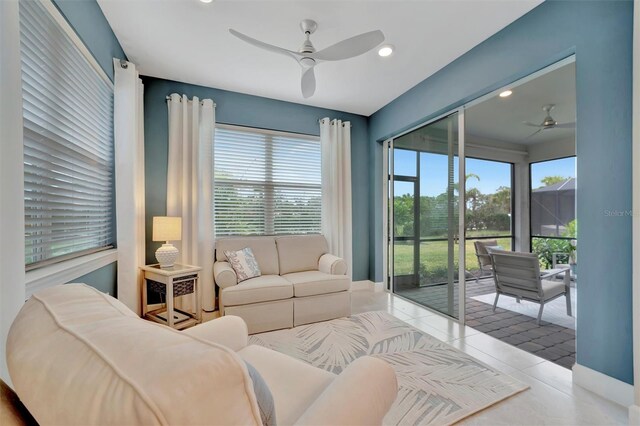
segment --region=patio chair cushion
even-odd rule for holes
[[[544,301],[564,293],[565,291],[565,286],[562,281],[558,281],[542,280],[541,282]]]

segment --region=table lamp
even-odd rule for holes
[[[160,265],[160,267],[164,269],[173,267],[179,253],[178,249],[168,241],[181,241],[181,217],[153,217],[153,230],[152,241],[166,241],[155,253],[156,258]]]

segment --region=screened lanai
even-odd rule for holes
[[[509,90],[511,95],[504,97],[497,95],[464,110],[464,233],[459,229],[460,166],[457,154],[457,117],[450,116],[394,139],[389,155],[390,191],[389,265],[391,290],[398,295],[454,318],[462,319],[460,307],[464,306],[464,324],[568,368],[575,362],[575,331],[577,268],[576,200],[575,67],[571,62]],[[544,279],[563,288],[566,295],[544,303],[544,313],[537,322],[541,304],[533,301],[501,294],[494,308],[498,289],[489,257],[477,247],[484,246],[517,254],[533,254],[543,276],[554,270],[568,271]],[[464,246],[465,297],[461,298],[460,252]]]

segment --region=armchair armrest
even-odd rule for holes
[[[347,272],[347,267],[346,263],[343,259],[328,253],[320,256],[318,270],[325,273],[333,275],[345,275]]]
[[[182,333],[210,342],[225,346],[232,350],[237,352],[247,346],[248,340],[248,331],[247,326],[243,319],[236,316],[229,315],[194,326],[183,331]]]
[[[356,360],[345,369],[324,391],[303,414],[296,422],[297,425],[330,425],[334,426],[347,425],[381,425],[384,417],[396,399],[397,393],[397,382],[395,373],[388,363],[376,358],[366,356]]]
[[[541,271],[541,275],[540,277],[541,279],[545,279],[550,278],[563,273],[565,274],[569,274],[570,272],[570,268],[568,267],[563,267],[559,268],[556,268],[548,270],[545,270]]]
[[[218,261],[214,263],[214,280],[217,285],[221,288],[231,287],[229,286],[237,285],[237,276],[235,272],[228,262],[224,261]]]

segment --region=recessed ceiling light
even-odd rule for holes
[[[511,90],[505,90],[499,94],[500,97],[505,98],[509,96],[513,93]]]
[[[387,57],[391,55],[392,54],[394,50],[392,45],[384,45],[386,46],[382,46],[378,51],[378,55],[382,57]]]
[[[205,3],[210,3],[214,0],[200,0],[200,2]]]

